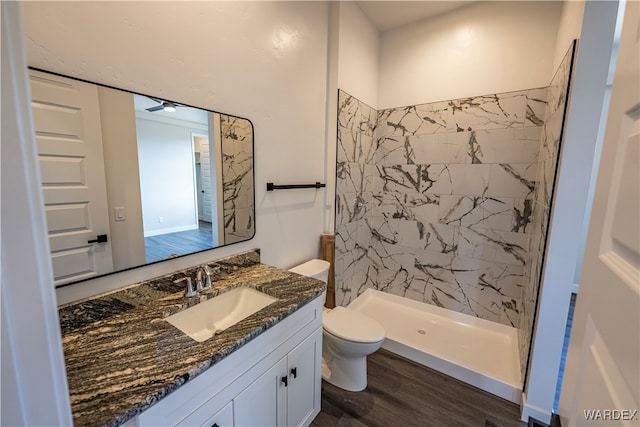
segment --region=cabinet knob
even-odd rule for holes
[[[296,377],[297,379],[297,367],[295,367],[290,370],[290,374],[293,375],[294,380]]]
[[[215,423],[210,427],[221,427],[216,423]]]
[[[289,386],[288,385],[288,377],[286,376],[282,376],[281,378],[281,382],[284,383],[285,387]]]

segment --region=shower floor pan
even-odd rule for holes
[[[522,391],[517,334],[516,328],[511,327],[394,295],[371,289],[368,289],[351,303],[349,307],[375,319],[382,324],[386,331],[386,338],[382,347],[399,355],[515,403],[521,403]]]

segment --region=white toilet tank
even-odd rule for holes
[[[326,284],[328,279],[328,275],[330,264],[328,261],[317,259],[313,259],[290,269],[289,271],[302,275],[320,280]]]

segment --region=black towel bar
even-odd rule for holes
[[[277,185],[273,183],[267,182],[267,191],[279,190],[284,189],[289,189],[312,188],[317,188],[315,189],[326,187],[326,184],[318,182],[314,184],[299,184],[281,185]]]

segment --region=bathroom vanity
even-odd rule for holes
[[[322,319],[322,294],[326,290],[323,282],[260,263],[257,249],[208,264],[213,272],[213,288],[192,298],[184,297],[184,285],[172,283],[177,279],[194,273],[190,269],[134,285],[119,291],[60,307],[59,312],[72,411],[75,426],[90,425],[205,425],[209,426],[258,425],[308,425],[320,410]],[[201,342],[196,341],[164,319],[240,286],[248,287],[275,298],[274,302]]]

